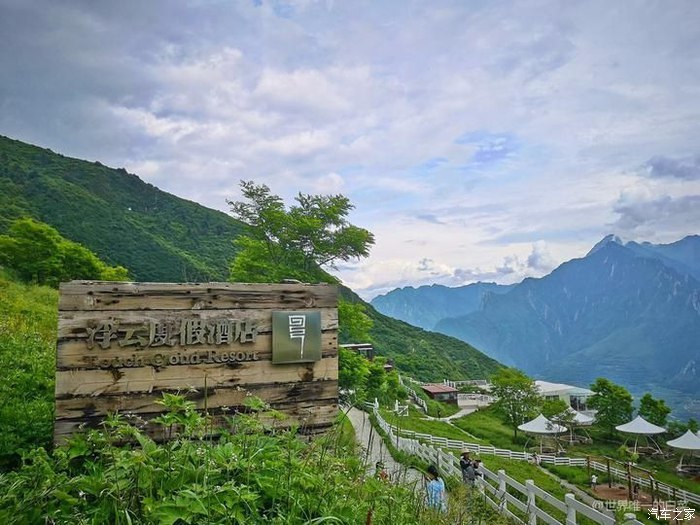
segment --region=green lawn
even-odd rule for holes
[[[522,451],[527,438],[521,434],[514,441],[512,429],[504,424],[495,410],[491,408],[486,408],[454,421],[455,426],[480,438],[496,447],[518,451]],[[606,456],[618,461],[617,468],[624,468],[624,459],[618,451],[625,438],[611,438],[606,431],[593,427],[587,430],[592,438],[592,443],[588,444],[565,445],[567,457],[590,457],[604,463]],[[698,482],[686,477],[681,477],[676,474],[675,469],[679,458],[677,453],[668,458],[639,458],[637,465],[642,468],[653,472],[657,480],[697,493],[700,488]],[[641,470],[637,474],[647,476]]]
[[[409,416],[405,417],[401,416],[397,416],[394,412],[387,409],[381,409],[380,412],[383,418],[392,425],[396,425],[399,429],[430,434],[437,437],[441,437],[475,443],[486,444],[482,441],[476,440],[470,435],[464,432],[447,422],[433,420],[426,418],[422,412],[413,407],[409,407]]]
[[[502,422],[502,421],[492,408],[485,408],[453,421],[454,425],[463,430],[487,443],[499,448],[504,448],[522,451],[527,438],[520,434],[515,442],[513,438],[513,430]]]

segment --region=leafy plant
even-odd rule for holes
[[[181,432],[173,433],[170,440],[159,445],[125,418],[114,415],[106,419],[104,429],[77,435],[51,455],[41,448],[26,454],[21,469],[0,475],[0,522],[10,524],[39,522],[66,523],[161,524],[258,523],[356,523],[370,516],[374,524],[416,523],[447,524],[450,517],[430,514],[410,489],[365,477],[365,470],[352,447],[343,436],[341,422],[329,433],[310,442],[301,440],[294,429],[279,431],[265,423],[269,412],[262,400],[251,398],[246,411],[231,417],[229,430],[216,443],[201,438],[200,430],[205,422],[182,396],[169,395],[161,400],[168,411],[157,421],[165,429],[180,425]],[[117,445],[127,437],[130,444]]]

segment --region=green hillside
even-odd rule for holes
[[[0,136],[0,233],[5,232],[12,220],[27,215],[53,226],[65,237],[84,245],[108,263],[125,266],[134,280],[161,282],[202,281],[228,281],[230,263],[235,256],[233,241],[243,230],[242,224],[226,215],[164,192],[122,169],[112,169],[99,164],[65,157],[51,151]],[[499,364],[469,345],[451,337],[423,330],[383,315],[366,303],[367,312],[374,321],[372,335],[379,353],[393,359],[399,369],[421,380],[484,378],[495,370]],[[364,302],[347,289],[350,300]]]
[[[136,281],[222,281],[228,278],[228,264],[236,253],[232,241],[242,230],[242,225],[227,215],[164,192],[122,169],[114,169],[95,163],[65,157],[51,151],[0,136],[0,233],[4,233],[13,219],[23,216],[29,216],[53,226],[64,236],[88,247],[109,264],[126,266]]]
[[[394,364],[400,371],[408,374],[422,381],[441,381],[446,378],[451,379],[482,379],[491,376],[501,365],[470,345],[455,338],[439,333],[427,331],[382,314],[369,304],[366,303],[350,290],[342,286],[341,291],[342,298],[351,302],[359,302],[365,305],[367,315],[371,318],[374,324],[370,332],[377,353],[393,360]],[[352,341],[340,341],[346,343]]]

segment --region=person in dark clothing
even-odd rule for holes
[[[473,485],[476,477],[476,474],[473,463],[469,456],[470,452],[466,447],[461,450],[460,465],[463,482],[469,485]]]

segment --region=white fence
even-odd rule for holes
[[[428,410],[426,401],[420,397],[418,395],[413,389],[405,383],[403,379],[399,374],[399,381],[401,385],[407,392],[409,396],[414,402],[417,405],[422,408],[423,411],[427,414]]]
[[[446,385],[458,389],[463,386],[475,386],[481,388],[485,388],[489,389],[491,387],[491,383],[487,380],[465,380],[455,381],[444,379],[443,382]]]
[[[523,484],[508,476],[503,469],[495,473],[482,466],[479,470],[482,476],[477,479],[478,488],[493,507],[521,524],[535,525],[538,519],[550,525],[577,525],[577,516],[584,516],[601,525],[614,525],[616,522],[614,518],[577,500],[573,494],[566,494],[564,502],[536,486],[532,480],[528,480]],[[370,405],[382,429],[397,448],[409,454],[416,456],[429,463],[436,464],[440,470],[448,475],[461,478],[461,470],[456,457],[440,449],[426,445],[415,439],[398,436],[395,432],[395,428],[387,423],[380,415],[376,405]],[[551,512],[542,508],[543,503],[561,512],[565,517],[563,522],[552,516]],[[624,523],[627,525],[643,525],[639,521],[632,519]]]
[[[509,459],[525,461],[531,460],[533,454],[504,449],[445,438],[398,428],[387,423],[376,410],[377,419],[384,430],[390,429],[392,434],[427,443],[435,447],[457,450],[468,448],[471,452],[481,455],[493,455]],[[669,500],[690,502],[697,506],[700,505],[700,495],[686,490],[675,487],[659,481],[632,475],[631,480],[632,484],[638,484],[640,488],[645,487],[657,494],[664,494]],[[589,462],[586,458],[578,457],[568,457],[544,454],[539,456],[541,463],[548,463],[559,466],[587,467]],[[610,473],[613,477],[622,480],[627,480],[628,473],[621,469],[611,466]],[[595,470],[607,473],[608,469],[607,465],[596,461],[590,461],[590,467]]]

